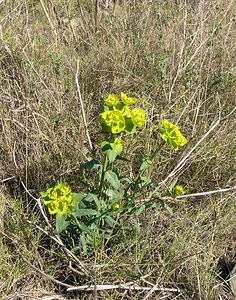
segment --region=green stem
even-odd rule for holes
[[[132,191],[133,189],[133,194],[131,198],[133,198],[136,192],[137,185],[138,185],[140,178],[144,172],[144,170],[139,170],[139,171],[134,182],[133,188]],[[157,154],[162,148],[165,144],[164,142],[161,142],[157,148],[153,153],[154,154],[151,154],[149,159],[151,160],[155,159],[154,158]],[[127,188],[125,192],[125,196],[127,195],[128,191],[130,188],[132,184],[130,184]]]
[[[158,146],[157,148],[150,157],[150,161],[151,159],[152,161],[157,154],[162,148],[165,144],[165,142],[163,141],[159,144],[159,148]]]
[[[107,156],[105,156],[105,157],[102,169],[101,175],[101,179],[99,187],[99,199],[101,199],[103,189],[105,174],[107,168],[108,162]]]

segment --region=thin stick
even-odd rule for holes
[[[229,117],[236,112],[236,106],[235,106],[228,115],[227,115],[221,120],[223,121]]]
[[[144,287],[131,285],[123,284],[115,285],[111,285],[107,284],[109,285],[95,285],[85,285],[81,286],[73,287],[68,288],[67,291],[72,291],[76,290],[85,291],[93,291],[95,288],[99,291],[108,290],[121,289],[126,290],[149,291],[153,289],[153,287]],[[181,290],[177,288],[176,289],[170,288],[157,288],[156,286],[155,291],[168,292],[181,292]]]
[[[88,130],[88,127],[85,113],[83,101],[81,94],[80,87],[78,79],[79,67],[79,58],[77,61],[77,66],[76,75],[75,77],[77,89],[80,103],[81,107],[82,114],[84,123],[84,125],[86,133],[90,148],[92,151],[93,147],[92,144]]]
[[[14,176],[13,176],[0,180],[1,183],[3,183],[12,179],[16,177]]]
[[[98,0],[95,0],[95,13],[94,17],[95,27],[95,32],[97,32],[98,18]]]
[[[204,196],[208,196],[213,194],[229,192],[235,190],[236,190],[236,186],[233,186],[233,187],[221,189],[215,190],[204,192],[189,194],[175,197],[177,198],[175,199],[180,199],[194,197]]]
[[[34,223],[29,220],[25,220],[30,224],[32,224],[36,228],[48,236],[58,244],[67,254],[70,258],[80,266],[83,271],[83,273],[76,270],[75,272],[81,275],[85,274],[88,275],[88,273],[85,268],[84,266],[72,252],[66,248],[66,247],[61,240],[56,236],[54,236],[47,231],[45,230],[41,227]],[[75,270],[74,267],[73,269]]]
[[[40,0],[40,2],[44,11],[45,14],[47,18],[53,32],[56,37],[57,37],[57,33],[55,28],[50,18],[46,8],[44,4],[43,0]]]

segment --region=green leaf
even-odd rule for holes
[[[73,215],[79,218],[83,216],[92,216],[97,214],[97,211],[93,209],[79,209],[74,213],[73,214]]]
[[[155,191],[154,195],[159,199],[161,199],[161,193],[159,191]]]
[[[139,223],[137,219],[135,218],[131,218],[131,222],[132,222],[134,226],[136,231],[138,232],[136,233],[139,233],[141,228]]]
[[[151,184],[152,182],[150,177],[148,176],[141,176],[141,178],[139,179],[143,180],[139,183],[139,187],[140,189],[145,187]]]
[[[122,181],[127,182],[130,184],[134,183],[134,181],[128,176],[121,176],[120,178],[120,182],[124,182]]]
[[[169,213],[171,215],[173,215],[173,210],[172,209],[163,199],[159,199],[159,201],[162,207],[166,209]]]
[[[101,164],[98,160],[92,159],[94,160],[91,160],[80,165],[80,169],[82,170],[89,169],[96,169],[100,167],[101,165]]]
[[[112,147],[110,142],[108,141],[103,141],[101,144],[102,151],[105,152],[109,150],[112,150]]]
[[[116,202],[121,200],[123,198],[124,192],[119,192],[116,190],[111,189],[107,189],[105,192],[108,197],[112,199],[111,200]]]
[[[48,196],[48,192],[40,192],[41,197],[44,198]]]
[[[136,131],[136,127],[133,122],[132,119],[128,118],[125,118],[125,126],[126,124],[125,130],[130,133],[135,133]]]
[[[151,167],[152,165],[152,160],[147,159],[143,158],[142,161],[140,168],[140,171],[145,170]]]
[[[91,233],[91,229],[87,226],[84,224],[81,223],[77,225],[79,226],[79,227],[82,232]]]
[[[72,193],[73,202],[78,203],[84,198],[85,198],[87,194],[83,192],[78,192],[80,193]]]
[[[109,106],[105,105],[104,104],[103,109],[104,113],[105,111],[109,111]]]
[[[80,240],[82,247],[84,255],[87,255],[87,244],[86,239],[84,234],[82,233],[80,236]]]
[[[115,190],[116,188],[116,190],[120,188],[121,184],[116,173],[112,171],[107,171],[105,174],[104,179],[110,183]]]
[[[135,215],[138,216],[141,214],[142,214],[146,207],[144,206],[146,205],[143,205],[139,207],[136,211]]]
[[[101,143],[102,151],[104,152],[110,163],[114,162],[117,156],[120,155],[123,149],[123,145],[121,144],[114,143],[111,141],[104,141]]]
[[[86,196],[88,194],[81,192],[77,193],[72,193],[72,197],[73,199],[71,206],[72,206],[72,211],[77,210],[78,206],[82,206],[80,205],[84,203],[82,201]]]
[[[117,155],[116,159],[128,162],[130,162],[130,160],[122,156],[118,155]]]
[[[115,221],[111,216],[107,216],[105,217],[105,221],[110,227],[114,227],[117,223],[117,221]]]
[[[56,218],[56,230],[57,234],[59,234],[63,231],[69,226],[70,222],[68,221],[66,221],[67,215],[63,214],[61,214],[57,213]]]
[[[115,160],[117,156],[117,153],[113,150],[108,150],[110,151],[106,151],[106,155],[110,163],[113,163]]]
[[[147,202],[145,205],[145,207],[146,209],[151,208],[155,208],[156,207],[156,203],[154,202]]]
[[[83,199],[86,201],[90,202],[94,202],[96,205],[98,210],[102,209],[101,208],[101,204],[96,194],[92,193],[90,193]]]
[[[178,181],[178,176],[169,186],[167,189],[167,192],[168,190],[171,194],[173,190]]]

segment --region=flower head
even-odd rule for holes
[[[73,200],[71,189],[66,183],[60,183],[53,188],[49,188],[46,192],[42,192],[41,195],[43,199],[43,201],[45,205],[48,209],[50,214],[54,214],[58,213],[63,214],[67,214],[70,210],[70,206]]]
[[[105,103],[109,106],[114,106],[118,105],[119,101],[118,97],[114,94],[110,93],[112,94],[109,94],[107,98],[105,99]]]
[[[116,202],[118,203],[114,203],[112,206],[112,209],[115,210],[119,210],[122,206],[123,205],[119,202]]]
[[[176,150],[178,150],[180,146],[182,146],[186,145],[188,141],[183,135],[180,131],[180,126],[178,126],[174,124],[166,119],[163,119],[162,122],[162,126],[159,130],[159,132],[163,140],[168,143]]]
[[[117,134],[125,130],[125,120],[121,112],[117,110],[109,110],[111,111],[106,111],[101,114],[101,116],[104,127],[105,130],[114,133],[112,134]]]
[[[114,143],[114,144],[119,145],[123,145],[124,143],[124,141],[123,140],[119,138],[115,138]]]
[[[136,125],[140,127],[144,125],[146,120],[146,110],[145,110],[141,108],[134,108],[131,113],[132,120],[134,124],[135,125]]]
[[[188,190],[184,188],[184,187],[180,185],[176,185],[174,191],[175,191],[175,195],[178,196],[180,196],[185,194],[189,191]]]
[[[117,104],[119,105],[114,106],[114,110],[117,110],[121,112],[124,117],[131,117],[131,110],[129,105],[126,105],[122,103]]]
[[[128,97],[125,93],[121,92],[121,96],[120,94],[122,102],[126,105],[131,105],[137,102],[137,99],[132,97]]]

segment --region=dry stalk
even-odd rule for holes
[[[85,110],[80,88],[78,77],[79,71],[79,58],[77,61],[77,66],[76,75],[75,77],[76,83],[78,94],[80,104],[83,118],[84,124],[85,129],[86,133],[90,148],[92,150],[93,148],[91,140],[88,129],[88,124],[86,118]]]
[[[78,264],[78,266],[82,271],[84,274],[89,275],[89,273],[82,262],[76,257],[76,255],[71,252],[64,244],[58,235],[50,234],[39,226],[36,227],[46,234],[51,238],[62,248],[69,258],[71,258],[74,262]],[[27,188],[22,179],[20,175],[18,174],[20,181],[23,187],[26,192],[31,198],[35,200],[43,217],[45,221],[48,226],[52,231],[53,233],[53,228],[47,217],[42,205],[41,200],[41,198],[37,198],[33,196]],[[19,170],[16,160],[15,155],[15,145],[14,143],[13,159],[17,170]]]
[[[162,292],[181,292],[181,290],[177,288],[166,288],[150,287],[145,287],[127,284],[120,284],[116,285],[109,284],[105,285],[87,285],[72,287],[68,288],[67,291],[73,291],[77,290],[84,291],[94,291],[95,287],[97,290],[98,291],[111,290],[120,289],[124,290],[143,291],[149,291],[153,289],[154,288],[155,291]]]
[[[50,18],[50,17],[44,4],[43,0],[40,0],[40,2],[44,11],[45,14],[47,18],[51,28],[56,38],[57,38],[57,33],[54,25]]]
[[[203,196],[209,196],[215,194],[229,192],[236,190],[236,186],[234,186],[232,187],[220,189],[204,192],[189,194],[175,197],[177,198],[175,199],[180,199],[196,197]]]

